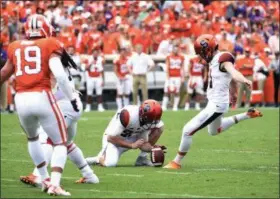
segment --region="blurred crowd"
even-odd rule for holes
[[[1,0],[1,60],[5,60],[7,46],[12,41],[25,38],[23,24],[29,15],[35,13],[44,14],[55,28],[56,36],[66,47],[74,47],[77,54],[90,54],[97,49],[103,54],[119,54],[123,47],[132,53],[137,44],[141,45],[144,53],[166,56],[171,53],[174,45],[178,46],[182,54],[189,55],[194,55],[193,42],[199,34],[215,34],[219,43],[219,49],[229,51],[240,58],[238,65],[243,74],[249,75],[256,80],[264,78],[253,77],[253,73],[243,70],[244,63],[250,63],[250,59],[259,59],[268,70],[272,61],[279,52],[279,1],[213,1],[209,0],[193,1],[166,1],[162,0],[148,1],[88,1],[78,0],[74,1],[50,0],[38,1],[9,1]],[[280,72],[278,67],[271,68],[277,76]]]

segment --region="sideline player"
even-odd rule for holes
[[[76,112],[80,112],[77,106],[77,99],[73,94],[71,86],[61,61],[63,54],[63,47],[55,38],[51,38],[54,29],[43,15],[34,14],[30,16],[25,24],[25,29],[27,40],[19,40],[11,43],[8,48],[8,59],[4,67],[1,71],[1,75],[0,82],[1,84],[9,78],[14,72],[16,89],[15,102],[20,123],[26,133],[28,140],[28,151],[41,176],[42,182],[42,190],[47,192],[51,195],[57,195],[70,196],[70,193],[62,189],[60,185],[61,176],[64,168],[67,157],[66,138],[66,125],[63,117],[55,99],[51,91],[51,73],[54,76],[60,88]],[[38,129],[40,124],[54,144],[53,152],[51,162],[51,166],[52,170],[50,179],[47,169],[47,166],[42,146],[39,140]]]
[[[125,48],[121,48],[120,51],[120,56],[115,60],[114,61],[114,71],[118,79],[117,78],[117,83],[116,88],[117,86],[117,92],[116,101],[118,109],[119,110],[124,106],[122,105],[126,106],[129,105],[129,96],[131,92],[131,79],[130,77],[128,68],[127,63],[128,58],[127,53],[128,53],[126,49]]]
[[[196,110],[200,110],[200,103],[202,99],[204,94],[204,89],[203,91],[204,86],[204,82],[205,82],[207,78],[207,74],[206,65],[205,61],[198,57],[195,57],[190,60],[189,73],[189,78],[187,86],[187,90],[188,94],[186,99],[185,110],[189,110],[190,106],[190,99],[195,92],[195,108]]]
[[[200,36],[199,36],[195,42],[195,52],[209,64],[209,82],[207,92],[208,103],[205,109],[203,110],[186,124],[183,129],[181,141],[178,152],[174,160],[168,164],[163,168],[172,169],[181,169],[181,161],[189,150],[192,142],[192,136],[198,131],[208,125],[208,131],[210,135],[217,135],[224,131],[233,125],[241,121],[262,116],[261,112],[251,107],[247,112],[228,117],[223,117],[223,114],[227,112],[229,108],[230,100],[231,98],[231,103],[236,103],[236,94],[237,90],[236,81],[246,85],[251,89],[252,82],[244,77],[243,75],[234,68],[234,56],[228,52],[222,52],[218,51],[218,43],[212,35],[205,34]]]
[[[126,106],[115,114],[107,127],[103,136],[102,143],[102,149],[96,157],[92,157],[86,158],[89,164],[99,164],[106,167],[113,167],[117,165],[119,159],[122,154],[130,149],[140,149],[141,152],[136,161],[135,166],[153,166],[150,160],[147,159],[147,152],[149,152],[155,148],[159,147],[163,149],[167,149],[163,146],[155,145],[162,133],[164,124],[161,120],[162,110],[160,105],[157,101],[153,100],[146,100],[140,107],[136,105],[130,105]]]
[[[86,75],[86,79],[87,89],[86,87],[87,93],[87,102],[85,112],[90,112],[91,110],[91,105],[93,101],[93,91],[95,88],[95,92],[97,96],[98,108],[99,113],[104,111],[104,109],[102,103],[102,94],[104,83],[104,67],[103,69],[104,63],[104,57],[100,55],[100,50],[96,48],[94,49],[93,50],[93,54],[89,59],[88,64],[86,67],[87,72]]]
[[[162,103],[162,108],[163,110],[167,110],[168,100],[169,100],[168,95],[174,94],[173,112],[178,110],[179,98],[180,85],[184,80],[184,65],[183,67],[184,61],[184,56],[180,55],[178,46],[174,46],[173,49],[172,53],[166,58],[166,81],[164,91],[164,95]]]
[[[82,114],[82,103],[78,93],[74,91],[74,95],[76,95],[78,108],[79,108],[79,112],[74,111],[70,104],[63,94],[57,86],[53,89],[57,91],[54,94],[56,101],[57,99],[58,107],[60,108],[65,119],[67,130],[67,154],[69,158],[77,167],[80,170],[83,177],[79,180],[75,182],[80,183],[93,183],[95,184],[100,183],[98,177],[94,174],[92,169],[89,166],[84,157],[83,153],[79,147],[74,143],[74,139],[76,135],[77,131],[77,122]],[[43,148],[47,163],[47,165],[50,161],[53,150],[53,145],[52,141],[48,137],[48,136],[45,132],[41,126],[38,130],[39,138]],[[39,173],[36,167],[31,175],[25,176],[21,176],[20,179],[23,183],[41,187],[41,181]],[[74,82],[73,85],[74,88]]]

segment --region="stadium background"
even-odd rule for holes
[[[82,59],[91,53],[93,49],[100,49],[100,53],[105,57],[105,85],[103,93],[105,107],[114,106],[116,92],[112,61],[118,54],[120,47],[127,47],[132,53],[136,44],[142,44],[145,53],[150,54],[158,67],[148,74],[149,97],[161,101],[165,77],[164,67],[160,63],[164,63],[168,50],[159,48],[162,41],[169,41],[171,45],[179,45],[181,53],[187,57],[185,67],[188,67],[188,59],[194,55],[193,42],[196,37],[201,34],[214,34],[218,40],[220,50],[228,50],[238,57],[244,56],[245,49],[249,48],[252,58],[260,57],[268,69],[271,61],[279,50],[279,1],[213,1],[209,0],[199,1],[81,1],[1,1],[1,66],[5,62],[7,46],[11,42],[18,39],[25,39],[23,25],[29,15],[35,13],[44,14],[50,20],[56,31],[57,38],[67,47],[74,46],[76,52]],[[274,95],[273,72],[272,71],[266,80],[264,90],[265,102],[269,105],[274,104],[273,93]],[[12,81],[9,82],[7,92],[8,104],[12,103]],[[184,104],[185,90],[183,86],[181,97],[181,105]],[[253,89],[258,90],[256,80]],[[257,101],[257,97],[253,95],[252,101]],[[269,50],[269,54],[264,53]]]

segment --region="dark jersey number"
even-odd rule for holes
[[[131,136],[133,132],[131,131],[126,130],[122,132],[121,135],[123,137],[130,137]]]

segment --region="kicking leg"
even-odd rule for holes
[[[262,113],[256,109],[254,108],[250,108],[247,112],[235,115],[229,117],[223,118],[220,115],[220,118],[218,118],[209,125],[208,126],[208,131],[210,135],[216,135],[226,130],[235,124],[239,123],[241,121],[258,117],[262,117]]]

